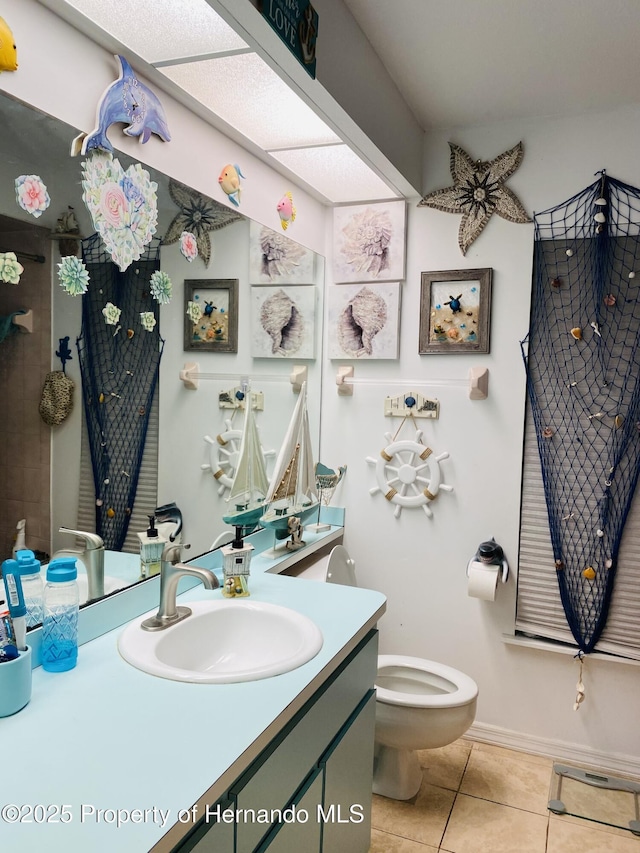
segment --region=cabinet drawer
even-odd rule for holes
[[[248,811],[248,819],[237,822],[236,853],[251,853],[270,827],[254,820],[252,811],[282,809],[289,803],[303,779],[305,779],[365,695],[374,685],[377,667],[377,632],[372,632],[352,654],[333,677],[301,710],[252,768],[232,787],[230,794],[236,798],[236,808]]]

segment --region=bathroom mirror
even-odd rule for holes
[[[256,417],[269,473],[297,398],[289,378],[295,365],[307,366],[309,412],[312,440],[316,453],[319,443],[324,260],[302,247],[307,269],[302,281],[294,280],[292,292],[285,276],[260,274],[258,256],[262,226],[243,218],[210,233],[211,259],[208,268],[199,257],[190,264],[180,252],[179,243],[160,247],[160,266],[174,285],[171,303],[160,307],[160,334],[164,341],[157,395],[157,488],[156,506],[175,501],[184,516],[183,541],[191,545],[188,557],[207,551],[226,527],[220,518],[227,507],[225,483],[233,469],[243,411],[219,408],[219,395],[232,390],[248,377],[264,403]],[[62,255],[74,252],[53,233],[71,207],[84,238],[94,233],[91,219],[82,199],[82,156],[71,158],[68,150],[77,130],[0,94],[3,133],[0,142],[0,251],[16,251],[24,268],[19,284],[0,283],[0,319],[23,309],[31,312],[32,333],[20,329],[0,336],[0,390],[3,412],[0,424],[0,559],[9,557],[18,521],[26,517],[26,546],[49,553],[75,546],[74,538],[57,533],[59,526],[87,529],[95,494],[87,463],[81,466],[83,405],[76,339],[80,331],[82,299],[70,296],[60,287],[56,269]],[[209,280],[237,280],[238,341],[236,353],[184,350],[184,281]],[[295,295],[312,308],[305,349],[269,352],[252,331],[266,299],[278,292]],[[65,370],[75,384],[73,411],[63,423],[52,427],[43,423],[37,411],[46,372],[62,367],[55,353],[66,336],[72,357]],[[15,180],[19,175],[40,175],[52,202],[37,220],[16,203]],[[158,237],[162,237],[179,210],[169,193],[169,177],[142,165],[158,185]],[[191,391],[179,377],[186,364],[197,362],[198,388]],[[135,555],[126,561],[131,583],[139,581]],[[146,526],[138,519],[129,525],[136,551],[136,532]],[[116,151],[115,155],[125,169],[134,161]],[[83,493],[84,512],[78,510],[78,495]],[[221,445],[216,436],[224,436],[229,444]],[[212,476],[222,467],[225,478]],[[110,575],[108,554],[104,575]]]

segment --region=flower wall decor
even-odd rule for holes
[[[94,226],[99,233],[109,253],[123,273],[133,261],[139,259],[146,245],[150,242],[157,228],[157,184],[150,180],[150,174],[139,164],[132,165],[125,171],[118,160],[109,153],[95,151],[90,158],[83,162],[83,198],[92,217]]]
[[[186,186],[172,179],[169,182],[169,192],[173,201],[180,209],[179,213],[174,217],[163,239],[163,245],[169,245],[178,241],[185,231],[191,233],[195,238],[198,252],[207,267],[211,257],[211,248],[209,232],[217,230],[236,221],[244,219],[242,215]]]
[[[459,227],[458,242],[463,256],[483,230],[494,213],[509,221],[517,223],[532,222],[518,198],[504,183],[520,165],[524,154],[523,145],[519,143],[490,161],[474,161],[460,146],[450,143],[450,168],[454,185],[428,194],[418,204],[451,213],[462,213],[462,220]]]
[[[197,302],[189,300],[187,303],[186,313],[190,320],[192,324],[196,324],[201,319],[203,315],[203,311],[201,307]]]
[[[14,284],[18,284],[20,280],[20,276],[24,270],[23,266],[18,262],[15,252],[8,252],[0,252],[0,280],[7,283]]]
[[[187,231],[183,231],[180,237],[180,251],[187,261],[191,263],[198,255],[198,250],[197,241],[195,235]]]
[[[153,312],[140,312],[140,321],[143,328],[149,332],[152,332],[157,322]]]
[[[87,290],[89,281],[89,275],[84,263],[76,256],[64,256],[58,266],[58,276],[60,284],[67,293],[72,296],[82,295]]]
[[[38,219],[49,206],[50,198],[47,189],[41,178],[36,175],[20,175],[15,181],[16,200],[21,208]]]
[[[151,294],[159,304],[170,304],[172,293],[172,283],[168,275],[161,270],[157,270],[151,275],[150,282],[150,286]]]
[[[406,207],[404,200],[368,205],[338,207],[334,209],[334,282],[369,282],[403,279],[405,274],[405,229]]]
[[[117,325],[120,319],[121,309],[111,302],[108,302],[102,310],[105,320],[106,324],[111,325]]]

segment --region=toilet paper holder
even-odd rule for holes
[[[475,563],[480,563],[486,567],[497,566],[499,570],[499,576],[503,584],[508,580],[509,566],[501,546],[493,539],[480,543],[476,552],[467,565],[467,576],[469,576],[471,566]]]

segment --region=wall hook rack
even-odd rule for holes
[[[227,379],[242,383],[242,378],[237,374],[211,373],[201,372],[198,362],[187,362],[179,373],[179,377],[187,390],[198,390],[200,380],[218,380]],[[289,375],[284,374],[276,375],[262,374],[254,376],[251,381],[262,382],[266,381],[283,382],[289,380],[293,388],[294,393],[299,393],[303,383],[307,381],[308,370],[306,365],[294,365]]]
[[[423,388],[461,386],[467,388],[469,399],[474,400],[480,400],[488,398],[488,391],[489,369],[484,367],[475,367],[470,369],[466,379],[442,379],[416,380],[369,378],[355,378],[354,369],[352,365],[344,365],[339,367],[336,377],[337,393],[342,396],[353,396],[353,386],[358,384],[379,386],[386,385],[403,385],[412,389]]]

